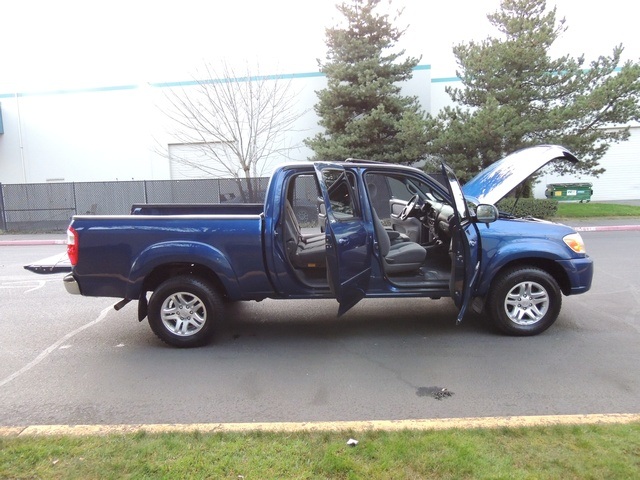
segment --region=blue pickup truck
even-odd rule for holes
[[[410,167],[357,160],[333,163],[321,162],[281,166],[272,174],[264,204],[134,205],[129,216],[74,216],[68,231],[68,254],[73,269],[63,280],[68,293],[121,298],[117,310],[132,299],[138,301],[138,319],[148,318],[152,331],[165,342],[176,347],[194,347],[210,342],[215,324],[224,314],[224,302],[266,299],[336,298],[340,316],[365,297],[451,297],[459,309],[458,323],[470,307],[489,316],[500,330],[511,335],[536,335],[552,325],[560,313],[562,296],[588,292],[594,268],[579,234],[569,227],[532,218],[520,218],[498,211],[495,204],[534,172],[553,160],[578,161],[570,152],[560,146],[544,145],[516,152],[495,163],[461,187],[452,170],[444,164],[437,176]],[[295,213],[299,201],[318,203],[317,217],[301,222]]]

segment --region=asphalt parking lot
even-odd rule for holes
[[[229,321],[218,327],[213,345],[191,350],[171,349],[155,338],[146,323],[138,324],[134,303],[117,313],[110,308],[115,299],[75,297],[65,293],[59,275],[44,278],[22,270],[22,265],[62,250],[60,245],[13,245],[0,247],[0,289],[5,301],[0,324],[0,425],[246,422],[368,420],[640,412],[640,276],[640,258],[635,253],[640,237],[640,231],[584,231],[587,247],[597,266],[592,290],[584,295],[565,298],[561,317],[551,329],[536,338],[515,338],[499,335],[481,317],[471,316],[456,328],[454,307],[448,299],[366,300],[340,319],[334,318],[338,307],[334,301],[270,301],[236,304],[229,308]]]

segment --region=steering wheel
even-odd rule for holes
[[[399,220],[403,221],[407,219],[411,213],[418,203],[419,199],[419,197],[417,194],[412,196],[404,208],[398,216]]]

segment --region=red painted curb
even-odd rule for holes
[[[612,231],[640,231],[640,225],[618,225],[616,226],[612,225],[610,226],[591,226],[571,227],[578,232],[589,232]]]
[[[16,246],[53,245],[67,245],[67,241],[65,240],[50,239],[48,240],[45,239],[41,240],[0,240],[0,246]]]

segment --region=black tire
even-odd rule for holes
[[[161,284],[153,293],[149,301],[148,312],[149,325],[155,334],[163,341],[172,346],[182,348],[198,347],[209,343],[212,337],[215,323],[219,321],[223,315],[223,305],[220,296],[210,284],[200,278],[184,275],[169,279]]]
[[[549,328],[556,320],[561,309],[562,297],[561,291],[555,279],[548,273],[541,269],[533,267],[517,267],[505,271],[499,275],[492,286],[488,298],[488,313],[496,326],[504,333],[516,336],[530,336],[539,334]]]

